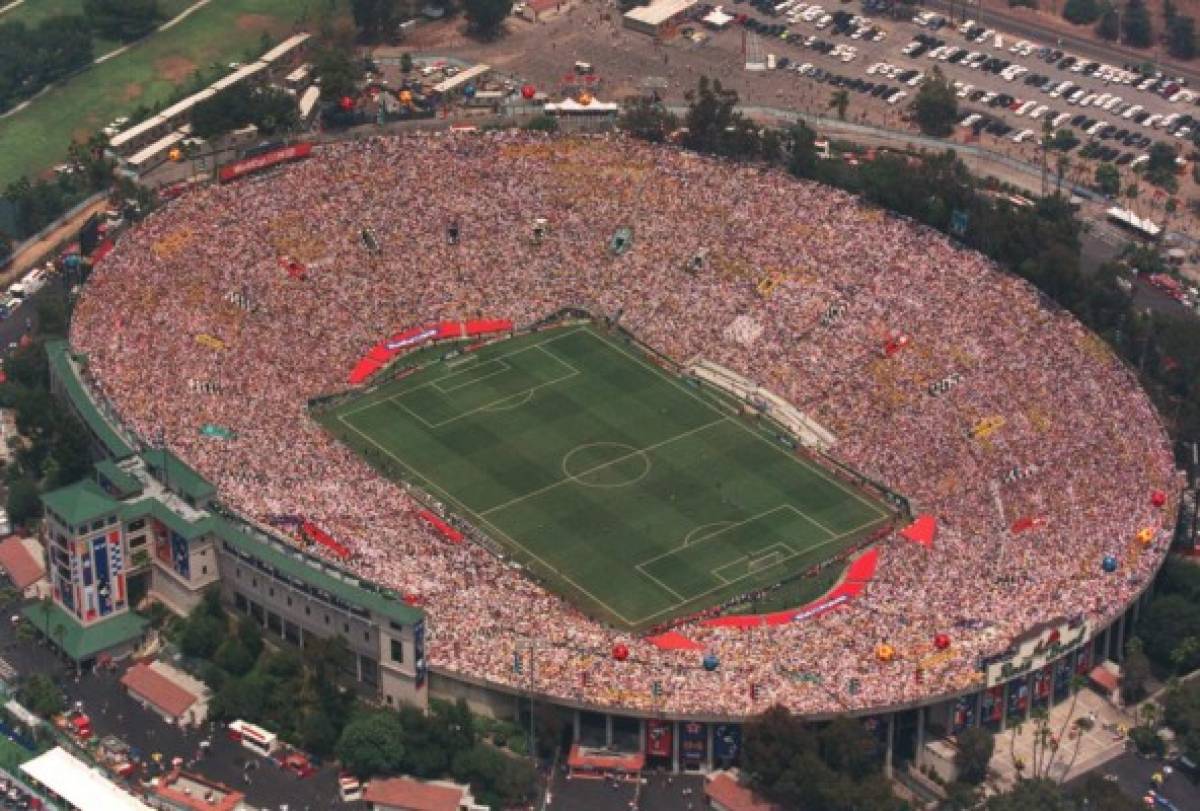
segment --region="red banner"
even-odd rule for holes
[[[668,721],[649,719],[646,722],[646,755],[654,757],[672,757],[672,723]]]
[[[268,152],[246,159],[228,164],[219,170],[219,181],[225,183],[283,163],[299,160],[308,157],[312,151],[312,143],[303,142],[297,144]]]

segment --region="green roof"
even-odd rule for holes
[[[46,341],[45,346],[49,363],[55,377],[59,381],[76,410],[91,431],[105,447],[110,455],[116,459],[120,460],[134,455],[134,449],[120,434],[96,406],[80,380],[70,362],[69,347],[66,341],[59,339]]]
[[[111,649],[123,643],[141,636],[149,621],[134,612],[125,612],[86,627],[73,616],[56,604],[47,601],[31,603],[22,609],[22,614],[54,644],[59,646],[72,660],[81,661]]]
[[[120,507],[119,503],[113,499],[94,482],[88,479],[47,493],[42,496],[43,504],[69,526],[81,525],[99,517],[116,513]]]
[[[215,487],[169,450],[160,448],[153,448],[144,452],[141,457],[156,476],[160,478],[168,488],[181,493],[198,502],[215,495]]]
[[[286,575],[295,577],[326,591],[347,603],[372,611],[400,624],[413,624],[424,616],[422,611],[407,604],[393,593],[380,590],[370,590],[360,585],[353,585],[337,578],[325,571],[308,564],[294,555],[286,553],[240,529],[237,525],[223,517],[214,515],[207,519],[216,535],[244,553],[255,557]]]
[[[190,523],[156,498],[149,497],[135,501],[126,502],[120,505],[120,515],[123,522],[128,522],[140,517],[149,516],[157,519],[169,528],[188,540],[202,536],[211,529],[207,522],[207,518]]]
[[[111,485],[116,491],[115,496],[121,500],[141,493],[143,489],[142,483],[134,476],[117,466],[113,461],[106,459],[97,463],[95,467],[99,475]]]

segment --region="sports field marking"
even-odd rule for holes
[[[579,375],[579,370],[569,363],[543,348],[541,343],[513,353],[507,357],[535,348],[567,371],[557,376],[467,410],[462,411],[453,416],[437,422],[432,422],[403,401],[424,389],[432,388],[449,398],[450,393],[467,389],[483,380],[512,371],[521,371],[517,368],[504,363],[505,368],[489,372],[478,378],[474,378],[463,384],[444,390],[438,386],[445,378],[430,382],[399,393],[375,404],[389,402],[403,409],[431,430],[439,429],[484,411],[507,410],[515,398],[525,396],[525,403],[540,389],[563,382]],[[460,375],[478,371],[478,367],[454,373]],[[503,362],[503,357],[488,362]]]
[[[880,517],[887,517],[888,513],[878,505],[866,499],[854,489],[847,486],[835,478],[831,478],[818,466],[812,465],[798,455],[784,449],[737,419],[730,419],[740,428],[780,453],[802,465],[873,511]],[[677,375],[657,369],[642,358],[628,351],[614,341],[607,341],[594,334],[589,332],[592,337],[632,360],[645,368],[658,372],[677,388],[703,404],[712,411],[727,417],[708,400],[699,396],[679,380]]]
[[[631,445],[615,442],[592,442],[577,446],[566,453],[560,464],[562,472],[570,479],[580,486],[604,489],[629,486],[640,481],[648,475],[653,464],[648,455]],[[644,465],[642,471],[636,476],[617,483],[592,483],[582,480],[582,477],[594,471],[590,468],[578,474],[572,473],[569,469],[569,461],[575,453],[598,447],[613,447],[629,449],[630,453],[625,454],[623,458],[640,458]]]
[[[512,396],[483,407],[481,410],[491,413],[510,410],[520,407],[531,401],[534,391],[535,390],[531,389],[524,392]]]
[[[758,554],[752,556],[746,555],[739,556],[729,562],[710,570],[711,574],[722,581],[724,585],[728,585],[765,568],[785,562],[796,554],[794,550],[782,543],[777,542],[758,551]],[[745,573],[730,579],[721,573],[730,567],[742,565],[745,561]]]
[[[679,598],[680,602],[642,616],[631,624],[642,625],[659,616],[677,611],[686,604],[697,601],[751,576],[751,572],[707,590],[684,598],[656,577],[641,569],[642,563],[634,567],[642,574]],[[855,534],[877,523],[877,519],[872,519],[844,532],[833,536],[822,542],[808,546],[802,551],[785,556],[772,565],[782,565],[797,557],[803,556],[837,542],[844,538]],[[619,616],[619,612],[613,612]]]
[[[415,391],[425,387],[431,387],[443,394],[448,395],[460,389],[476,384],[492,377],[512,371],[513,367],[502,359],[493,359],[483,364],[460,370],[444,376],[421,387],[416,387],[410,391]],[[461,382],[449,386],[445,385],[448,381],[458,378],[467,378]],[[478,372],[478,376],[473,376]]]
[[[697,427],[615,458],[606,462],[590,467],[574,475],[529,492],[487,509],[478,514],[486,516],[533,498],[566,484],[574,482],[578,478],[619,463],[639,454],[644,454],[649,451],[657,449],[706,430],[727,421],[726,417],[721,418]]]
[[[635,626],[645,620],[633,621],[585,588],[568,575],[546,561],[478,513],[469,508],[410,464],[401,459],[372,437],[345,420],[342,414],[337,418],[348,428],[370,443],[400,465],[409,470],[424,483],[427,488],[440,493],[447,503],[457,506],[465,516],[472,518],[481,527],[489,528],[496,536],[507,540],[510,544],[546,570],[560,577],[571,586],[629,626]],[[674,610],[674,606],[666,610]]]
[[[415,387],[384,396],[337,415],[338,422],[398,464],[401,469],[410,471],[430,492],[441,496],[481,529],[503,541],[519,554],[514,558],[556,577],[574,592],[587,598],[591,603],[630,627],[640,626],[703,599],[796,558],[806,558],[877,523],[888,512],[758,430],[718,408],[712,401],[684,385],[683,381],[621,346],[618,341],[585,327],[556,331],[551,337],[453,371]],[[683,535],[677,547],[634,566],[640,574],[668,595],[672,602],[659,601],[641,618],[631,619],[575,580],[571,575],[552,564],[488,519],[505,509],[527,501],[571,481],[586,487],[614,487],[632,484],[648,475],[652,461],[647,452],[713,428],[729,420],[809,473],[813,473],[853,501],[869,507],[874,517],[845,532],[837,533],[792,504],[785,503],[765,513],[788,509],[827,538],[796,551],[786,537],[789,526],[798,538],[808,534],[793,521],[776,530],[778,539],[760,538],[769,544],[753,550],[754,533],[744,536],[740,549],[729,549],[728,553],[706,546],[706,542],[732,531],[745,522],[717,521],[694,527]],[[623,443],[587,443],[574,447],[559,458],[564,478],[481,511],[475,511],[349,419],[385,403],[406,412],[426,429],[446,426],[482,411],[517,408],[529,401],[536,390],[584,373],[559,355],[547,349],[547,345],[582,331],[588,332],[605,347],[669,383],[718,418],[641,448]],[[534,375],[539,383],[458,414],[446,408],[453,416],[434,424],[418,413],[399,399],[427,386],[454,406],[458,400],[470,401],[470,386],[511,371]],[[630,451],[598,463],[572,475],[569,464],[571,455],[588,447],[602,444],[622,445]],[[639,455],[648,463],[640,478],[619,484],[589,483],[586,477],[628,462]],[[673,555],[681,562],[692,557],[692,579],[676,577],[668,560],[658,567],[659,577],[647,569],[649,564]],[[532,349],[538,349],[554,363],[525,368],[502,360]],[[504,392],[504,385],[492,384],[475,396]],[[546,373],[562,375],[548,382],[539,378]],[[510,382],[519,386],[527,381],[516,379]],[[567,356],[574,360],[576,348]]]
[[[757,522],[782,510],[789,510],[796,515],[810,522],[831,536],[836,534],[817,523],[801,510],[790,504],[782,504],[748,517],[740,521],[728,522],[728,526],[693,541],[689,545],[688,535],[680,545],[643,561],[636,566],[639,567],[651,564],[663,558],[675,555],[689,546],[693,547],[718,537],[745,525]]]

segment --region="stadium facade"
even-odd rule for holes
[[[382,704],[427,706],[429,699],[464,699],[478,712],[515,718],[534,701],[557,706],[574,733],[573,767],[620,771],[648,765],[707,770],[738,760],[743,718],[720,715],[622,712],[500,685],[456,671],[426,666],[424,613],[395,594],[296,547],[273,528],[259,525],[224,509],[213,486],[169,451],[127,434],[89,383],[86,360],[61,341],[47,344],[53,390],[88,426],[96,459],[94,479],[47,494],[43,537],[54,602],[28,607],[26,617],[82,666],[100,656],[127,653],[138,645],[147,624],[133,612],[132,604],[147,592],[176,612],[186,612],[215,584],[229,607],[256,620],[275,643],[303,646],[310,637],[341,635],[354,655],[345,677]],[[1147,597],[1150,579],[1112,622],[1100,628],[1065,616],[1030,629],[1001,655],[980,662],[979,678],[970,688],[909,703],[857,711],[876,730],[890,769],[893,756],[921,758],[929,742],[978,724],[998,729],[1027,719],[1034,710],[1067,700],[1106,661],[1121,661],[1126,637]],[[531,673],[537,666],[537,649],[531,646],[522,665]]]

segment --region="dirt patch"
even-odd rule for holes
[[[177,56],[172,56],[157,59],[154,64],[158,75],[174,84],[179,84],[192,75],[197,67],[195,63],[185,57]]]
[[[121,96],[122,100],[127,101],[131,101],[135,100],[141,96],[143,92],[143,86],[137,83],[129,83],[123,88]]]
[[[235,23],[238,29],[245,31],[256,31],[269,30],[276,22],[275,18],[264,14],[259,14],[247,13],[239,15],[236,19]]]

